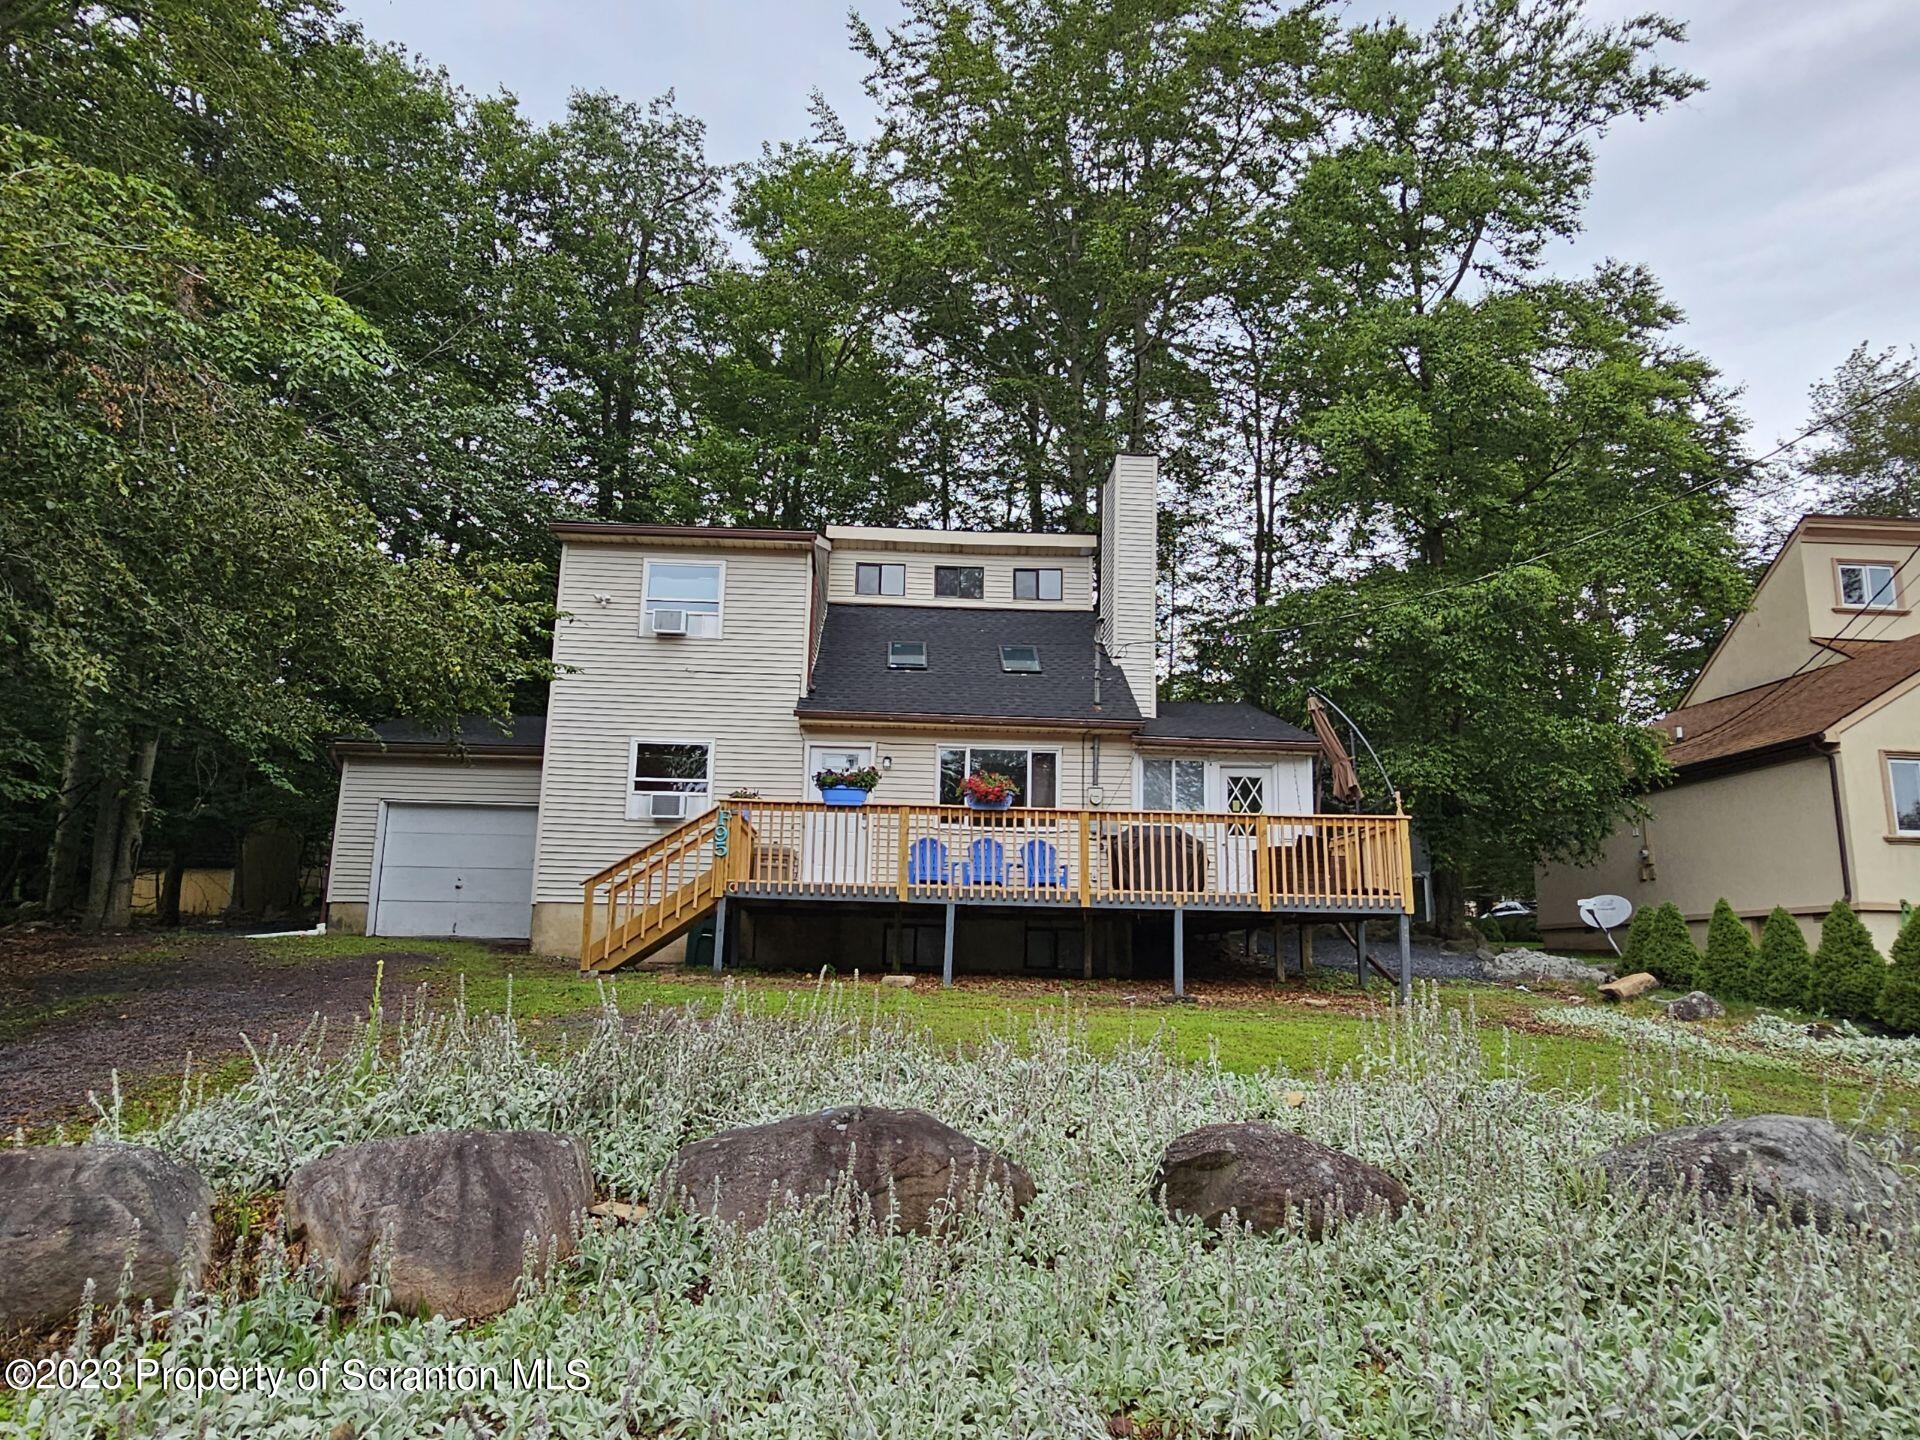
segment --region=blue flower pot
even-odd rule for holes
[[[1015,797],[1011,793],[997,802],[990,802],[978,800],[969,795],[963,796],[964,802],[967,808],[979,810],[998,811],[1004,811],[1011,808]]]
[[[867,803],[870,792],[853,787],[843,786],[822,788],[819,792],[824,804],[831,807],[859,807]]]

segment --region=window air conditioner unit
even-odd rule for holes
[[[687,809],[687,795],[679,792],[652,793],[647,797],[649,818],[656,820],[680,820],[685,818]]]
[[[688,630],[688,613],[685,609],[657,607],[649,613],[649,630],[656,635],[686,635]]]

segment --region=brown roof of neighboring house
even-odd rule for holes
[[[1902,640],[1874,644],[1852,658],[1673,711],[1655,723],[1673,738],[1666,752],[1668,760],[1679,770],[1814,741],[1845,717],[1920,672],[1920,635]]]
[[[1815,637],[1813,643],[1851,658],[1867,653],[1880,646],[1894,642],[1881,639],[1834,637],[1827,638]]]

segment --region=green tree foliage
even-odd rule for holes
[[[1667,988],[1690,989],[1699,983],[1700,954],[1694,945],[1684,917],[1671,901],[1639,911],[1630,927],[1624,959],[1630,970],[1643,970],[1654,974]]]
[[[1812,388],[1814,416],[1832,421],[1828,442],[1812,453],[1802,471],[1821,493],[1820,508],[1834,513],[1920,518],[1920,373],[1914,354],[1891,350],[1873,351],[1861,344],[1843,362],[1833,376]]]
[[[376,521],[336,479],[337,457],[306,406],[323,389],[378,382],[385,352],[377,332],[327,292],[326,267],[257,236],[212,237],[195,228],[163,190],[70,161],[44,139],[0,133],[0,396],[9,432],[0,453],[0,627],[12,694],[36,696],[63,726],[66,781],[89,777],[98,800],[90,916],[99,924],[122,917],[158,748],[167,740],[208,735],[261,762],[304,753],[366,714],[404,712],[443,723],[462,710],[503,711],[510,687],[532,668],[520,658],[547,607],[525,590],[531,577],[510,568],[490,570],[480,585],[443,557],[424,552],[399,563],[383,549]],[[78,787],[62,783],[63,816],[70,821]]]
[[[1829,1015],[1851,1019],[1872,1018],[1886,975],[1886,966],[1863,922],[1844,901],[1836,901],[1823,922],[1820,943],[1812,957],[1810,997],[1813,1008]]]
[[[1336,142],[1314,158],[1284,209],[1285,240],[1315,260],[1268,368],[1289,390],[1272,411],[1295,447],[1285,505],[1297,546],[1318,554],[1312,583],[1204,628],[1189,689],[1252,694],[1296,712],[1307,682],[1330,690],[1380,746],[1433,851],[1438,908],[1457,916],[1469,884],[1509,885],[1541,858],[1587,858],[1662,767],[1643,726],[1688,673],[1747,589],[1728,500],[1706,486],[1738,476],[1737,417],[1713,369],[1674,340],[1679,315],[1645,271],[1612,264],[1579,281],[1538,274],[1545,246],[1574,232],[1591,177],[1593,137],[1692,94],[1698,83],[1651,58],[1678,31],[1657,17],[1591,27],[1571,0],[1521,7],[1487,0],[1415,33],[1396,22],[1350,33],[1331,55],[1320,81]]]
[[[1755,981],[1751,998],[1769,1004],[1801,1009],[1810,1007],[1812,991],[1812,959],[1803,930],[1796,918],[1782,907],[1775,907],[1763,926],[1755,968]]]
[[[1728,901],[1724,897],[1717,901],[1708,928],[1707,941],[1698,979],[1699,986],[1721,1000],[1758,998],[1755,993],[1755,970],[1758,960],[1758,952],[1747,924],[1736,915]]]
[[[1117,450],[1156,450],[1165,437],[1169,406],[1191,401],[1203,384],[1184,347],[1255,238],[1244,227],[1255,186],[1273,151],[1308,132],[1304,80],[1330,29],[1316,6],[1287,9],[1257,0],[1047,0],[1011,5],[975,0],[909,0],[904,21],[881,36],[856,20],[855,44],[873,67],[869,86],[899,171],[899,191],[927,231],[931,273],[917,319],[926,341],[977,400],[1000,494],[982,495],[1001,526],[1085,528],[1107,457]]]
[[[731,217],[735,230],[753,245],[753,264],[719,267],[692,299],[701,345],[690,397],[696,431],[686,462],[717,514],[732,523],[821,528],[830,523],[898,524],[933,497],[928,473],[930,386],[911,366],[902,314],[917,266],[915,237],[905,215],[867,161],[824,112],[818,143],[780,146],[739,175]]]
[[[1910,1033],[1920,1033],[1920,908],[1908,914],[1890,951],[1891,965],[1884,978],[1875,1010],[1876,1017],[1891,1028]]]

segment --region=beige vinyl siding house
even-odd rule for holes
[[[743,947],[803,959],[840,943],[901,962],[902,935],[973,886],[965,937],[944,947],[982,965],[1131,963],[1142,907],[1169,912],[1161,937],[1176,956],[1189,903],[1202,924],[1245,923],[1223,911],[1274,913],[1264,876],[1314,876],[1335,895],[1294,895],[1300,904],[1404,917],[1405,817],[1268,827],[1264,817],[1313,814],[1315,741],[1302,729],[1246,703],[1159,702],[1155,692],[1156,461],[1123,455],[1104,485],[1099,536],[832,527],[823,532],[567,521],[553,526],[562,547],[548,714],[501,739],[465,721],[451,741],[398,727],[337,748],[343,772],[328,922],[339,928],[470,934],[485,923],[601,967],[683,944],[702,915],[726,931],[728,894]],[[863,820],[826,807],[811,778],[818,769],[871,767],[880,773]],[[1014,811],[992,821],[962,803],[961,778],[984,769],[1014,778]],[[908,827],[932,841],[940,880],[915,879]],[[747,876],[723,865],[736,824],[749,831]],[[582,895],[613,886],[629,898],[588,913]],[[683,846],[698,857],[693,873],[667,865]],[[1006,873],[977,857],[999,845]],[[1288,853],[1254,863],[1268,839]],[[850,902],[825,921],[821,901]]]
[[[1893,800],[1902,755],[1920,755],[1920,629],[1909,600],[1920,591],[1920,521],[1810,516],[1800,522],[1767,569],[1749,606],[1717,646],[1678,708],[1662,719],[1674,781],[1644,797],[1647,815],[1618,828],[1594,866],[1544,866],[1538,876],[1539,924],[1547,942],[1603,949],[1602,938],[1579,923],[1577,901],[1600,892],[1624,895],[1638,907],[1673,901],[1702,937],[1714,905],[1722,897],[1756,926],[1777,905],[1792,911],[1812,939],[1832,902],[1845,899],[1861,916],[1884,952],[1897,934],[1903,901],[1920,901],[1920,834],[1905,834]]]

